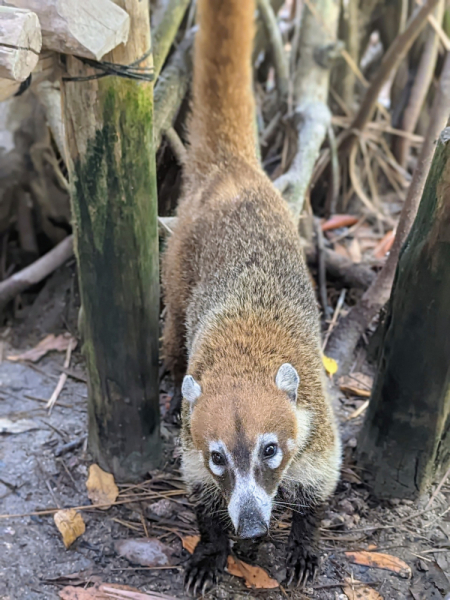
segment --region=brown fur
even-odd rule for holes
[[[311,476],[311,493],[323,499],[332,492],[338,476],[339,460],[339,443],[331,409],[326,394],[321,354],[318,314],[296,227],[286,204],[261,169],[256,158],[253,121],[254,103],[251,88],[251,56],[253,33],[254,2],[241,0],[199,0],[200,29],[196,39],[193,109],[189,132],[190,146],[185,168],[185,191],[178,212],[177,224],[164,257],[163,274],[167,315],[164,337],[164,355],[178,387],[187,371],[202,386],[202,394],[191,415],[186,402],[183,408],[183,446],[186,458],[191,451],[205,452],[206,439],[212,435],[231,440],[236,436],[235,417],[239,416],[249,438],[275,427],[282,438],[295,437],[298,426],[295,413],[285,395],[275,387],[275,376],[282,363],[291,363],[301,377],[297,405],[311,412],[310,436],[296,460],[331,464],[322,476]]]

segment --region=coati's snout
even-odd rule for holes
[[[193,442],[199,452],[216,488],[226,503],[229,517],[237,535],[243,538],[255,538],[266,534],[269,528],[274,498],[288,466],[309,435],[309,421],[297,407],[299,377],[293,365],[284,364],[272,375],[273,379],[266,382],[228,379],[214,382],[213,386],[202,380],[200,385],[192,376],[185,376],[182,390],[184,399],[190,403],[189,417]]]

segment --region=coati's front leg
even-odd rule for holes
[[[170,406],[165,419],[173,423],[179,423],[181,410],[182,398],[181,387],[184,375],[186,374],[187,362],[187,358],[185,344],[185,331],[184,318],[180,310],[176,311],[172,309],[168,312],[164,330],[163,345],[163,353],[165,365],[171,372],[174,382],[174,393],[170,402]]]
[[[200,540],[189,561],[185,573],[185,589],[195,595],[198,591],[203,595],[206,589],[211,585],[215,585],[220,574],[224,572],[229,551],[229,539],[225,528],[221,520],[220,510],[222,506],[220,501],[212,505],[208,502],[207,506],[201,500],[196,503],[195,509],[200,533]]]
[[[286,566],[287,564],[286,585],[289,586],[293,585],[304,587],[308,582],[312,583],[317,575],[319,564],[319,528],[324,510],[323,504],[317,505],[311,505],[305,501],[305,497],[299,496],[298,507],[293,513],[292,524],[288,542]]]

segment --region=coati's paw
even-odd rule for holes
[[[313,583],[316,577],[319,567],[319,555],[317,549],[308,544],[303,544],[291,541],[288,546],[288,551],[286,564],[287,568],[286,581],[286,587],[295,586],[303,588],[309,583]]]
[[[189,561],[185,571],[185,587],[186,591],[194,596],[198,594],[204,595],[207,589],[217,584],[218,576],[224,572],[227,559],[227,549],[218,550],[211,544],[202,545],[200,541]]]

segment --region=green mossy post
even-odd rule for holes
[[[421,495],[439,474],[444,472],[450,463],[450,127],[441,133],[416,219],[400,256],[387,313],[383,344],[374,390],[358,445],[359,466],[363,468],[375,494],[380,497],[415,498]]]
[[[159,275],[156,178],[153,145],[153,83],[109,76],[87,81],[64,81],[64,99],[65,121],[71,181],[75,242],[82,302],[82,334],[89,379],[89,446],[94,459],[120,481],[136,480],[158,465],[161,456],[159,420],[158,359],[159,317]],[[129,42],[113,50],[104,60],[125,65],[133,64],[150,49],[149,0],[120,0],[120,4],[131,16]],[[99,73],[73,57],[67,57],[67,68],[69,77],[81,77]],[[152,67],[151,55],[140,63],[141,67]]]

